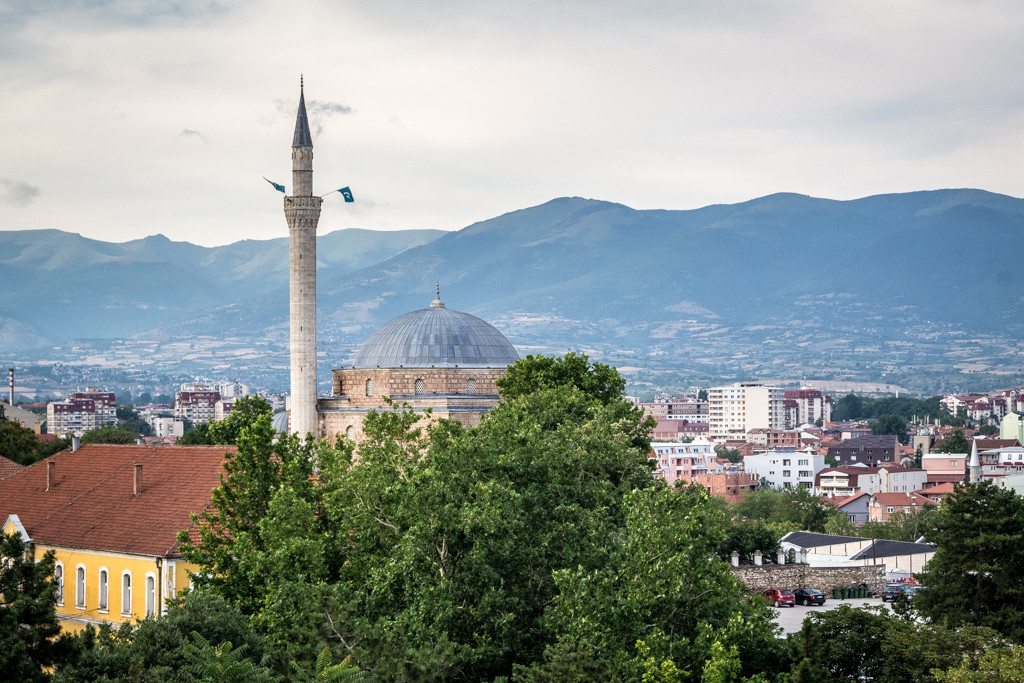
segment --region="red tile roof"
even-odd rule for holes
[[[16,473],[25,467],[4,457],[0,456],[0,480],[4,479]]]
[[[74,452],[66,450],[0,481],[0,520],[16,513],[32,540],[38,544],[139,554],[167,556],[175,553],[177,531],[191,527],[189,513],[201,511],[209,505],[212,489],[218,486],[225,452],[234,447],[160,447],[129,445],[88,444]],[[134,495],[135,463],[141,463],[142,493]],[[55,485],[47,492],[48,462],[54,462]]]

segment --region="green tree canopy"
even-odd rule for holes
[[[121,426],[115,427],[111,425],[107,425],[93,430],[86,431],[81,437],[81,443],[86,444],[132,444],[136,443],[137,436],[131,429],[126,426]]]
[[[1011,490],[999,488],[987,480],[981,483],[955,487],[954,493],[945,499],[938,513],[934,528],[925,532],[926,540],[937,545],[936,553],[919,576],[924,588],[915,597],[914,604],[920,612],[936,622],[943,621],[953,626],[964,624],[990,627],[1016,642],[1024,642],[1024,611],[1019,610],[1024,601],[1024,545],[1019,541],[1024,527],[1024,500]]]
[[[55,553],[51,549],[38,562],[26,557],[26,547],[19,534],[4,534],[0,540],[0,671],[5,679],[23,681],[43,681],[49,678],[44,672],[44,668],[63,662],[67,655],[66,643],[59,638],[60,628],[55,611],[57,588],[52,579],[55,563]]]
[[[931,451],[941,453],[971,453],[971,443],[960,429],[954,429],[949,436],[935,444]]]
[[[903,416],[892,414],[886,414],[878,417],[876,421],[870,422],[871,433],[875,435],[896,435],[900,444],[908,444],[907,421]]]

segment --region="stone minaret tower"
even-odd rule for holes
[[[303,85],[300,78],[300,97],[292,145],[292,195],[284,197],[284,211],[289,226],[290,242],[290,359],[291,399],[290,432],[303,437],[308,433],[318,436],[318,424],[316,410],[317,386],[316,329],[316,231],[323,199],[312,194],[312,167],[313,149],[304,100]]]

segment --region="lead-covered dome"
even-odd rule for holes
[[[427,308],[411,312],[393,319],[382,326],[363,344],[354,362],[355,368],[442,367],[481,368],[504,368],[516,362],[519,357],[513,346],[494,326],[475,316],[446,308],[438,296]]]

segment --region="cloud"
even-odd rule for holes
[[[183,137],[196,137],[204,142],[208,142],[204,135],[198,131],[186,128],[179,134]]]
[[[24,182],[13,180],[6,178],[0,178],[0,199],[3,203],[21,207],[26,206],[41,194],[39,188]]]
[[[350,106],[337,102],[310,99],[306,106],[308,120],[311,128],[311,132],[314,137],[319,137],[323,129],[325,120],[336,115],[346,115],[351,114],[353,110]],[[296,114],[297,102],[289,100],[275,100],[275,105],[279,113],[292,117]]]

